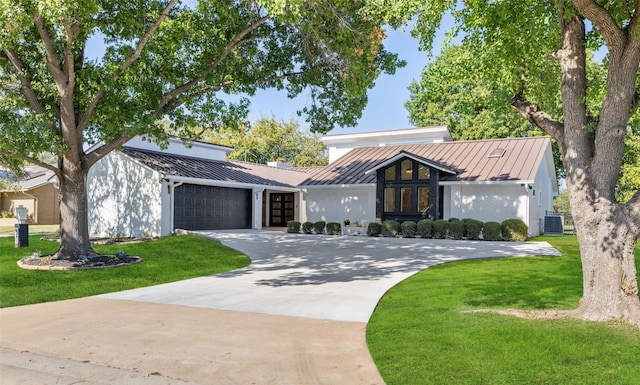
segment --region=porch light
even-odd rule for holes
[[[26,224],[27,216],[27,208],[22,205],[19,205],[16,209],[16,215],[19,224]]]

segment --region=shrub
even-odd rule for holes
[[[447,233],[449,225],[450,222],[440,219],[435,221],[434,220],[433,231],[433,237],[437,239],[444,239],[447,237]]]
[[[326,230],[328,234],[333,235],[337,235],[341,234],[341,227],[340,223],[336,222],[330,222],[326,224]]]
[[[501,235],[500,237],[501,229],[501,224],[497,222],[488,222],[484,224],[483,233],[483,239],[487,241],[497,241],[501,240]]]
[[[312,222],[304,222],[302,225],[302,229],[304,234],[312,234],[314,225]]]
[[[0,211],[0,218],[13,218],[15,217],[13,213],[9,211],[5,210],[1,210],[3,211]]]
[[[501,228],[503,240],[510,241],[523,242],[527,240],[528,232],[528,226],[522,221],[518,219],[510,219],[502,222]]]
[[[425,238],[431,238],[432,236],[434,222],[430,219],[422,219],[424,220],[420,220],[417,224],[417,232],[418,236]]]
[[[464,222],[459,220],[460,219],[449,220],[449,236],[454,239],[459,240],[463,238],[465,230],[465,224]]]
[[[484,224],[484,223],[478,220],[472,219],[463,219],[463,222],[465,222],[465,237],[469,240],[479,240]]]
[[[415,222],[411,221],[405,221],[401,223],[401,226],[402,236],[406,238],[412,238],[416,236],[417,225]]]
[[[293,220],[287,222],[287,232],[290,233],[299,233],[301,225],[301,223],[297,221]]]
[[[367,231],[367,235],[370,236],[378,236],[381,234],[382,230],[382,225],[376,222],[372,222],[368,224]]]
[[[323,234],[325,229],[326,223],[325,221],[318,221],[313,224],[313,227],[315,231],[315,233],[319,234]]]
[[[385,235],[385,229],[390,235],[388,236],[393,236],[394,237],[400,233],[401,227],[399,222],[392,220],[387,220],[383,222],[383,235]]]

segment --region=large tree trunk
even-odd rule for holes
[[[634,257],[634,251],[637,240],[630,228],[622,206],[617,204],[603,203],[588,204],[579,198],[573,196],[574,217],[579,224],[576,230],[579,238],[583,272],[583,295],[579,307],[575,313],[578,317],[595,321],[623,320],[640,328],[640,300],[638,289],[637,272]]]
[[[60,201],[60,228],[61,242],[60,247],[56,254],[57,258],[74,259],[78,259],[84,256],[91,256],[95,254],[90,244],[88,225],[88,205],[86,185],[87,181],[87,171],[77,166],[70,162],[64,162],[65,166],[61,168],[60,189],[61,198]]]

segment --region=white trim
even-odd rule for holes
[[[512,180],[508,181],[440,181],[439,184],[441,186],[464,185],[499,185],[528,184],[532,184],[535,182],[532,180]]]
[[[369,183],[365,184],[342,184],[320,185],[298,185],[299,189],[320,188],[348,188],[369,187],[375,187],[377,183]]]
[[[201,185],[210,186],[214,186],[234,188],[252,189],[257,188],[263,188],[278,191],[296,192],[301,190],[299,188],[291,187],[272,186],[268,185],[244,183],[205,179],[168,175],[164,175],[164,179],[168,181],[181,181],[184,183]]]

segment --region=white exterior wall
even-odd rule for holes
[[[185,146],[184,142],[178,139],[173,138],[169,139],[169,143],[167,148],[163,149],[155,143],[143,140],[140,136],[136,136],[125,144],[125,147],[142,149],[144,150],[160,152],[165,152],[171,154],[193,157],[205,159],[216,160],[222,161],[226,160],[226,155],[232,151],[232,148],[201,142],[192,142],[190,147]]]
[[[558,194],[558,188],[555,176],[555,167],[553,163],[553,157],[549,150],[549,153],[542,161],[535,178],[535,182],[532,185],[530,204],[529,208],[530,224],[529,232],[531,236],[538,235],[544,232],[543,226],[544,218],[547,211],[553,211],[553,200]]]
[[[528,222],[527,216],[528,194],[520,184],[501,184],[463,185],[447,185],[444,189],[444,219],[455,218],[461,219],[470,218],[486,222],[492,221],[501,222],[507,219],[520,219],[526,223]]]
[[[307,187],[306,198],[306,216],[305,221],[315,222],[322,220],[328,222],[336,222],[341,223],[344,219],[349,218],[352,223],[356,221],[361,222],[370,222],[375,221],[376,215],[376,198],[375,186],[339,186],[335,187]]]
[[[114,151],[103,158],[90,169],[87,182],[88,198],[89,230],[91,236],[107,237],[114,236],[139,236],[143,235],[158,236],[162,234],[161,222],[162,208],[162,185],[160,179],[160,174],[133,161],[119,152]]]

